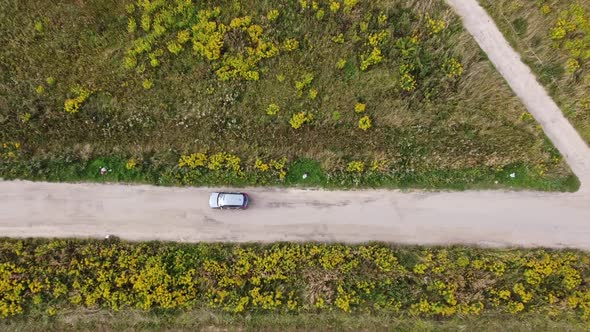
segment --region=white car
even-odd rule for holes
[[[214,209],[245,209],[248,207],[249,199],[248,195],[245,193],[234,193],[220,192],[218,193],[212,193],[209,200],[209,206]]]

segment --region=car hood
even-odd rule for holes
[[[219,206],[218,201],[219,193],[212,193],[209,200],[209,206],[212,208],[218,208]]]

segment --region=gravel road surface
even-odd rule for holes
[[[305,241],[309,240],[359,242],[374,240],[413,244],[475,244],[485,246],[533,246],[590,248],[590,221],[589,196],[581,194],[554,194],[531,192],[500,192],[494,191],[441,193],[407,192],[378,190],[362,191],[334,191],[250,188],[246,189],[252,199],[251,208],[243,211],[221,211],[208,209],[208,197],[213,188],[171,188],[144,186],[16,182],[0,182],[0,235],[15,237],[103,237],[108,233],[130,240],[217,241]]]

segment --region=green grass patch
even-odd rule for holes
[[[520,36],[524,35],[526,33],[528,26],[528,24],[526,20],[522,18],[516,18],[512,23],[512,24],[514,27],[516,34]]]
[[[297,161],[293,163],[289,170],[287,177],[287,184],[300,184],[310,186],[320,186],[326,184],[326,176],[319,162],[312,160],[306,159],[302,159]]]
[[[20,179],[55,182],[140,183],[167,186],[211,186],[228,185],[237,187],[252,186],[289,186],[320,187],[330,189],[376,188],[388,188],[437,190],[444,189],[456,190],[499,189],[517,190],[526,189],[545,191],[576,192],[580,186],[578,178],[572,174],[565,176],[559,176],[542,174],[539,169],[530,169],[527,165],[518,164],[508,165],[502,168],[481,168],[450,170],[439,169],[401,172],[392,171],[366,170],[361,174],[349,172],[344,170],[327,173],[316,160],[300,159],[286,165],[284,169],[285,177],[281,179],[271,172],[261,172],[256,169],[247,169],[238,174],[225,170],[213,171],[205,168],[193,169],[179,168],[173,156],[154,156],[137,161],[137,165],[132,169],[127,168],[128,159],[115,157],[94,159],[87,161],[63,156],[57,159],[45,160],[25,160],[18,162],[0,163],[0,174],[5,180]],[[394,170],[399,166],[394,164],[390,168]],[[101,175],[102,167],[108,171]]]

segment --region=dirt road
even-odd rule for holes
[[[307,240],[356,242],[374,240],[418,244],[475,244],[487,246],[534,246],[590,248],[590,213],[588,196],[577,194],[557,194],[494,192],[436,193],[385,191],[361,191],[337,192],[272,189],[247,189],[253,199],[251,209],[243,211],[218,211],[209,209],[207,205],[210,190],[205,188],[168,188],[145,186],[78,184],[57,184],[22,182],[0,182],[0,235],[15,237],[32,236],[53,237],[74,236],[103,238],[106,234],[113,234],[126,239],[141,240],[155,239],[181,241],[302,241]]]
[[[0,235],[19,237],[37,236],[50,237],[104,237],[107,233],[131,240],[155,239],[183,241],[277,241],[308,240],[356,242],[374,240],[416,244],[475,244],[487,246],[528,246],[571,247],[590,250],[590,150],[504,39],[489,17],[474,0],[447,0],[464,19],[465,25],[534,116],[542,125],[548,136],[562,153],[582,182],[583,191],[573,194],[552,194],[529,192],[479,192],[435,193],[387,191],[361,191],[339,192],[265,189],[248,189],[254,202],[248,211],[213,211],[207,208],[209,189],[164,188],[144,186],[33,183],[27,182],[0,182]]]

